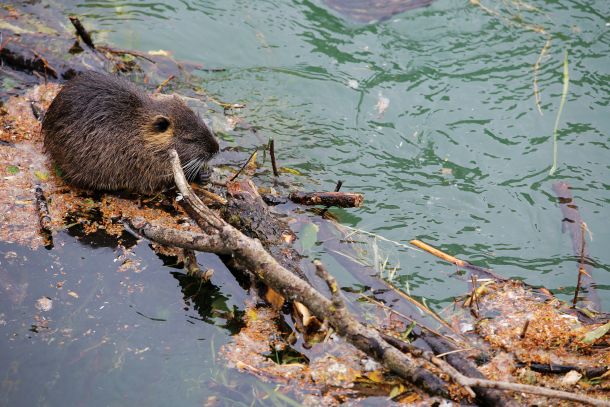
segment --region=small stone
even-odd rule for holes
[[[41,311],[47,312],[51,310],[53,305],[53,302],[50,298],[46,297],[41,297],[36,301],[35,305],[36,309],[40,310]]]

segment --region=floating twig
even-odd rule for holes
[[[588,299],[587,306],[596,311],[600,311],[601,307],[601,302],[595,288],[595,284],[591,267],[586,261],[589,255],[584,239],[583,226],[584,224],[584,231],[587,232],[586,224],[580,215],[578,207],[570,190],[570,186],[565,182],[561,181],[553,184],[552,188],[557,197],[563,218],[562,221],[562,231],[567,230],[570,234],[572,245],[574,255],[580,257],[578,276],[580,288],[585,288],[588,294],[587,299]],[[577,291],[574,298],[578,296]]]
[[[459,259],[455,257],[445,253],[440,250],[433,247],[419,240],[415,239],[410,241],[410,245],[411,244],[417,247],[426,251],[431,254],[455,265],[459,267],[467,269],[494,279],[498,281],[506,281],[507,279],[493,272],[492,270],[474,265],[464,260]]]
[[[327,205],[325,207],[319,214],[320,217],[325,218],[326,213],[327,215],[328,210],[330,207],[331,206]],[[334,190],[334,192],[339,192],[343,184],[343,182],[342,180],[338,180]]]
[[[586,234],[587,228],[586,223],[581,221],[580,224],[581,236],[581,240],[578,272],[577,283],[572,304],[575,308],[578,300],[578,295],[581,288],[583,274],[590,278],[592,277],[586,272],[585,266],[586,250]]]

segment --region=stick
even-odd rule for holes
[[[90,35],[86,29],[84,27],[78,18],[79,17],[73,16],[69,16],[69,18],[71,22],[75,28],[77,32],[77,33],[86,45],[95,50],[95,46]]]
[[[444,365],[440,355],[435,355],[428,351],[423,351],[411,344],[388,335],[382,334],[384,339],[388,340],[391,344],[404,352],[408,352],[413,354],[417,354],[432,363],[439,363],[446,368],[448,365],[461,373],[478,378],[484,378],[481,372],[468,360],[461,355],[455,353],[456,349],[440,336],[432,334],[423,334],[422,338],[432,349],[435,352],[444,354],[447,360]],[[514,406],[517,404],[498,391],[485,388],[473,388],[476,395],[485,405],[494,406]]]
[[[551,37],[549,36],[546,41],[534,65],[533,72],[533,83],[535,102],[537,109],[541,116],[543,115],[541,104],[541,100],[538,83],[538,75],[540,66],[542,59],[547,52],[550,47],[551,43]]]
[[[517,362],[516,367],[527,367],[532,370],[538,372],[548,374],[565,374],[573,370],[583,374],[586,378],[593,378],[601,376],[606,373],[610,369],[608,366],[594,367],[582,367],[569,365],[565,365],[534,363]]]
[[[196,188],[197,192],[201,193],[204,197],[213,201],[223,206],[227,204],[227,200],[221,196],[206,189],[198,186],[196,184]],[[211,184],[217,185],[219,184],[211,182],[213,183]],[[226,184],[222,184],[222,186],[226,187]]]
[[[156,63],[156,61],[149,57],[145,54],[137,51],[112,48],[108,46],[99,46],[97,49],[101,51],[107,52],[111,54],[122,55],[130,55],[144,59],[152,63]]]
[[[572,304],[575,308],[578,300],[578,295],[581,287],[582,279],[583,275],[588,275],[586,276],[591,277],[585,270],[585,246],[586,242],[585,239],[586,225],[583,221],[580,225],[581,233],[581,247],[578,271],[577,282],[576,288],[574,294]]]
[[[279,177],[279,173],[277,167],[275,153],[274,144],[274,140],[275,139],[271,138],[269,144],[269,150],[270,154],[273,173],[275,177]]]
[[[419,248],[428,252],[433,255],[462,268],[468,269],[477,273],[482,273],[483,276],[490,277],[498,281],[506,281],[507,279],[493,272],[492,270],[470,264],[469,262],[462,260],[450,255],[445,253],[440,250],[433,247],[419,240],[411,240],[409,243]],[[480,276],[482,275],[476,274]]]
[[[157,94],[161,92],[161,91],[169,82],[175,78],[175,75],[171,74],[157,87],[153,93],[153,94]]]
[[[38,213],[40,226],[42,230],[47,232],[51,232],[52,228],[52,220],[49,211],[47,202],[42,189],[40,185],[36,185],[35,190],[36,207]]]
[[[304,205],[318,205],[333,206],[345,208],[358,207],[362,205],[364,198],[362,194],[358,193],[336,192],[311,192],[307,193],[303,192],[294,192],[289,195],[290,200],[296,203]]]
[[[230,182],[234,181],[246,167],[250,162],[256,153],[257,153],[258,149],[255,149],[246,161],[242,166],[237,172],[237,173],[232,176],[229,181]]]
[[[52,224],[52,220],[44,193],[40,185],[36,185],[35,189],[35,193],[36,209],[38,214],[40,226],[45,247],[48,248],[53,248]]]

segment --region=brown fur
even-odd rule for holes
[[[212,131],[177,96],[151,97],[128,82],[118,77],[92,72],[87,72],[68,82],[54,99],[44,118],[42,128],[45,150],[59,168],[68,182],[86,189],[113,191],[124,190],[148,194],[158,192],[174,184],[168,153],[170,147],[177,150],[187,177],[191,180],[198,176],[200,168],[220,149]]]

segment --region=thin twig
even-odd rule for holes
[[[96,48],[101,51],[107,52],[111,54],[120,55],[130,55],[144,59],[152,63],[156,63],[157,62],[143,53],[137,51],[112,48],[108,46],[100,46]]]
[[[577,283],[573,299],[572,305],[575,307],[578,301],[578,295],[580,291],[582,284],[582,276],[585,275],[591,277],[586,271],[585,267],[586,239],[586,226],[585,222],[581,222],[580,228],[581,230],[581,243],[580,259],[579,263],[578,272]]]
[[[328,273],[320,261],[316,260],[315,259],[314,264],[316,268],[316,274],[325,281],[330,291],[333,305],[337,309],[341,309],[346,308],[345,303],[341,297],[339,288],[336,281],[334,277]]]
[[[174,74],[170,74],[155,90],[153,93],[154,94],[159,94],[168,83],[175,78],[175,76]]]
[[[273,173],[275,177],[279,177],[279,173],[277,168],[275,152],[274,144],[274,140],[272,137],[269,142],[269,150],[270,154]]]
[[[229,180],[229,182],[230,182],[234,181],[247,166],[250,162],[256,153],[257,153],[258,149],[255,149],[246,161],[242,166]]]
[[[473,271],[478,274],[480,273],[492,278],[498,281],[506,281],[507,279],[493,272],[492,270],[474,265],[464,260],[459,259],[444,252],[422,241],[414,239],[409,243],[421,249],[426,251],[431,254],[455,265],[459,267],[467,269]]]
[[[197,192],[201,193],[204,197],[217,203],[221,205],[225,205],[227,204],[227,200],[221,196],[199,186],[196,186],[196,188]],[[222,184],[222,186],[226,187],[226,184]],[[212,183],[216,186],[217,184]]]

